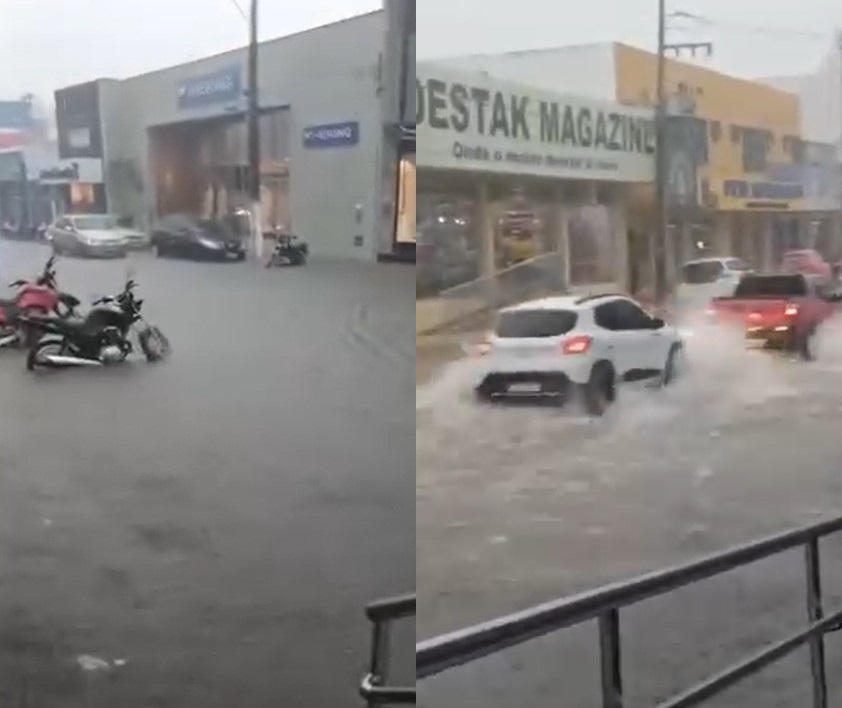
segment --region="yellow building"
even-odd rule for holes
[[[677,261],[708,249],[744,256],[763,267],[774,267],[782,250],[799,242],[799,234],[809,230],[814,219],[821,216],[822,206],[807,195],[802,167],[804,144],[801,138],[799,98],[770,86],[726,75],[695,64],[670,59],[666,61],[665,84],[670,116],[681,116],[696,129],[683,132],[681,141],[668,141],[668,163],[672,156],[688,153],[685,165],[691,164],[695,192],[691,209],[670,210],[673,221],[695,224],[695,230],[676,240]],[[622,104],[655,105],[657,57],[652,53],[622,44],[615,44],[616,97]]]

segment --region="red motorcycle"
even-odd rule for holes
[[[55,258],[51,257],[47,262],[40,276],[35,280],[18,280],[9,285],[18,291],[12,300],[0,300],[0,347],[23,345],[30,346],[39,336],[38,330],[34,330],[21,320],[21,316],[47,316],[53,314],[63,316],[60,307],[63,303],[69,306],[69,302],[65,302],[65,297],[58,291],[55,270]]]

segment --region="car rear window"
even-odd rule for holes
[[[539,309],[537,310],[520,310],[504,312],[499,315],[496,330],[496,335],[501,338],[542,338],[559,336],[568,333],[575,327],[577,320],[577,313],[569,310],[557,310]]]
[[[733,298],[780,298],[805,296],[807,292],[807,283],[804,277],[800,275],[775,275],[771,276],[744,276],[735,291]]]
[[[701,261],[688,263],[683,266],[682,272],[683,282],[687,284],[703,284],[715,282],[720,277],[724,270],[722,263],[718,261]]]

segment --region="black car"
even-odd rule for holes
[[[244,240],[225,225],[216,221],[202,220],[186,215],[170,215],[162,218],[152,232],[151,240],[153,251],[160,257],[177,257],[201,260],[216,260],[221,261],[230,260],[243,261],[246,256]]]

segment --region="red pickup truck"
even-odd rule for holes
[[[763,344],[796,352],[805,360],[810,360],[814,357],[813,338],[819,326],[835,312],[834,303],[842,302],[842,294],[826,290],[821,278],[799,274],[779,275],[746,275],[740,282],[732,296],[715,298],[712,302],[709,312],[714,320],[726,324],[740,325],[744,330],[747,342]]]

